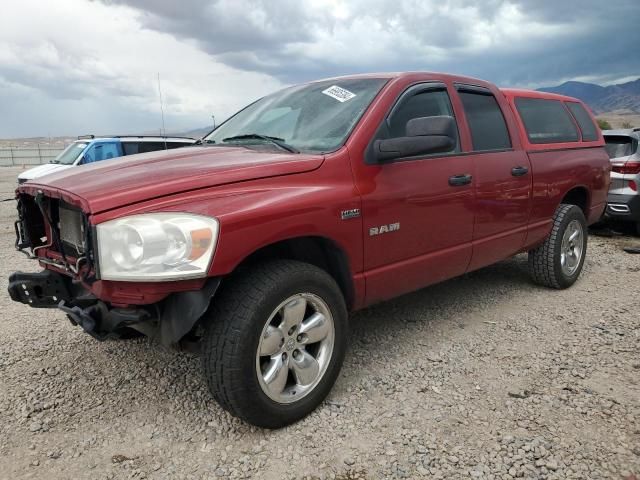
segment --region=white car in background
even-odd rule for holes
[[[18,177],[18,184],[52,173],[80,165],[141,153],[182,147],[194,144],[196,140],[188,137],[138,136],[128,136],[96,137],[92,135],[79,137],[55,158],[47,164],[37,166],[21,173]]]
[[[634,223],[638,235],[640,235],[640,153],[639,149],[640,128],[621,130],[607,130],[602,132],[606,143],[606,149],[612,163],[611,182],[607,203],[606,216],[616,220]]]

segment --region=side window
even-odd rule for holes
[[[142,141],[138,143],[138,153],[144,153],[156,151],[165,149],[165,142],[154,142],[156,141],[148,142],[142,142]],[[167,146],[168,148],[168,143]]]
[[[116,158],[121,156],[119,146],[117,143],[109,142],[111,143],[104,143],[96,146],[96,152],[95,161],[110,160],[108,159]]]
[[[528,137],[530,142],[534,144],[573,142],[578,142],[579,138],[577,129],[569,113],[560,101],[547,99],[535,98],[527,98],[521,97],[515,99],[515,104],[519,114],[523,120]]]
[[[86,164],[93,163],[95,160],[96,152],[96,148],[97,144],[93,144],[85,150],[82,157],[81,164]]]
[[[124,152],[124,155],[133,155],[139,153],[138,145],[140,145],[136,142],[123,142],[122,144]]]
[[[459,93],[463,106],[465,114],[472,138],[473,151],[503,150],[511,148],[511,143],[505,120],[502,111],[495,98],[490,92],[468,91],[461,88]]]
[[[103,143],[95,143],[84,153],[83,157],[82,164],[87,164],[104,160],[120,157],[121,155],[118,143],[108,142]]]
[[[435,116],[454,116],[453,111],[449,97],[445,90],[436,90],[431,89],[420,91],[402,100],[393,110],[386,123],[387,130],[382,138],[391,138],[404,137],[406,134],[406,126],[408,121],[415,118]],[[459,150],[457,146],[455,151]]]
[[[184,147],[189,145],[188,143],[178,142],[168,142],[167,144],[167,148],[170,149],[172,149]]]
[[[565,102],[578,124],[582,133],[582,137],[583,141],[596,141],[598,138],[598,133],[595,125],[592,119],[582,104],[575,102]]]

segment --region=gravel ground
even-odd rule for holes
[[[224,413],[212,400],[203,383],[197,356],[165,350],[144,339],[98,343],[53,310],[36,310],[12,303],[6,293],[0,293],[0,478],[28,478],[252,478],[435,478],[637,479],[640,475],[640,256],[625,254],[620,247],[640,243],[632,237],[606,238],[591,236],[585,272],[573,289],[553,291],[531,285],[526,274],[526,256],[522,256],[352,315],[350,348],[340,378],[326,402],[305,420],[277,432],[253,428]],[[13,250],[14,203],[0,203],[0,290],[5,291],[9,272],[38,269],[35,264]],[[0,198],[10,197],[18,169],[0,168]]]

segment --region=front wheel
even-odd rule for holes
[[[332,277],[322,270],[310,264],[285,260],[265,263],[231,279],[214,301],[209,326],[203,339],[203,370],[211,393],[221,406],[234,415],[256,426],[271,428],[279,428],[296,421],[313,411],[329,392],[339,373],[347,345],[347,311],[341,291]]]
[[[530,273],[534,281],[538,284],[557,289],[563,289],[573,285],[582,271],[587,249],[587,224],[582,210],[578,206],[567,204],[560,204],[554,216],[552,230],[542,245],[533,250],[529,251],[528,264]]]

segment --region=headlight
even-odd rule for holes
[[[214,251],[218,235],[218,221],[214,218],[184,213],[152,213],[124,217],[97,225],[97,234],[100,275],[103,280],[142,281],[165,281],[201,277],[205,276]]]

